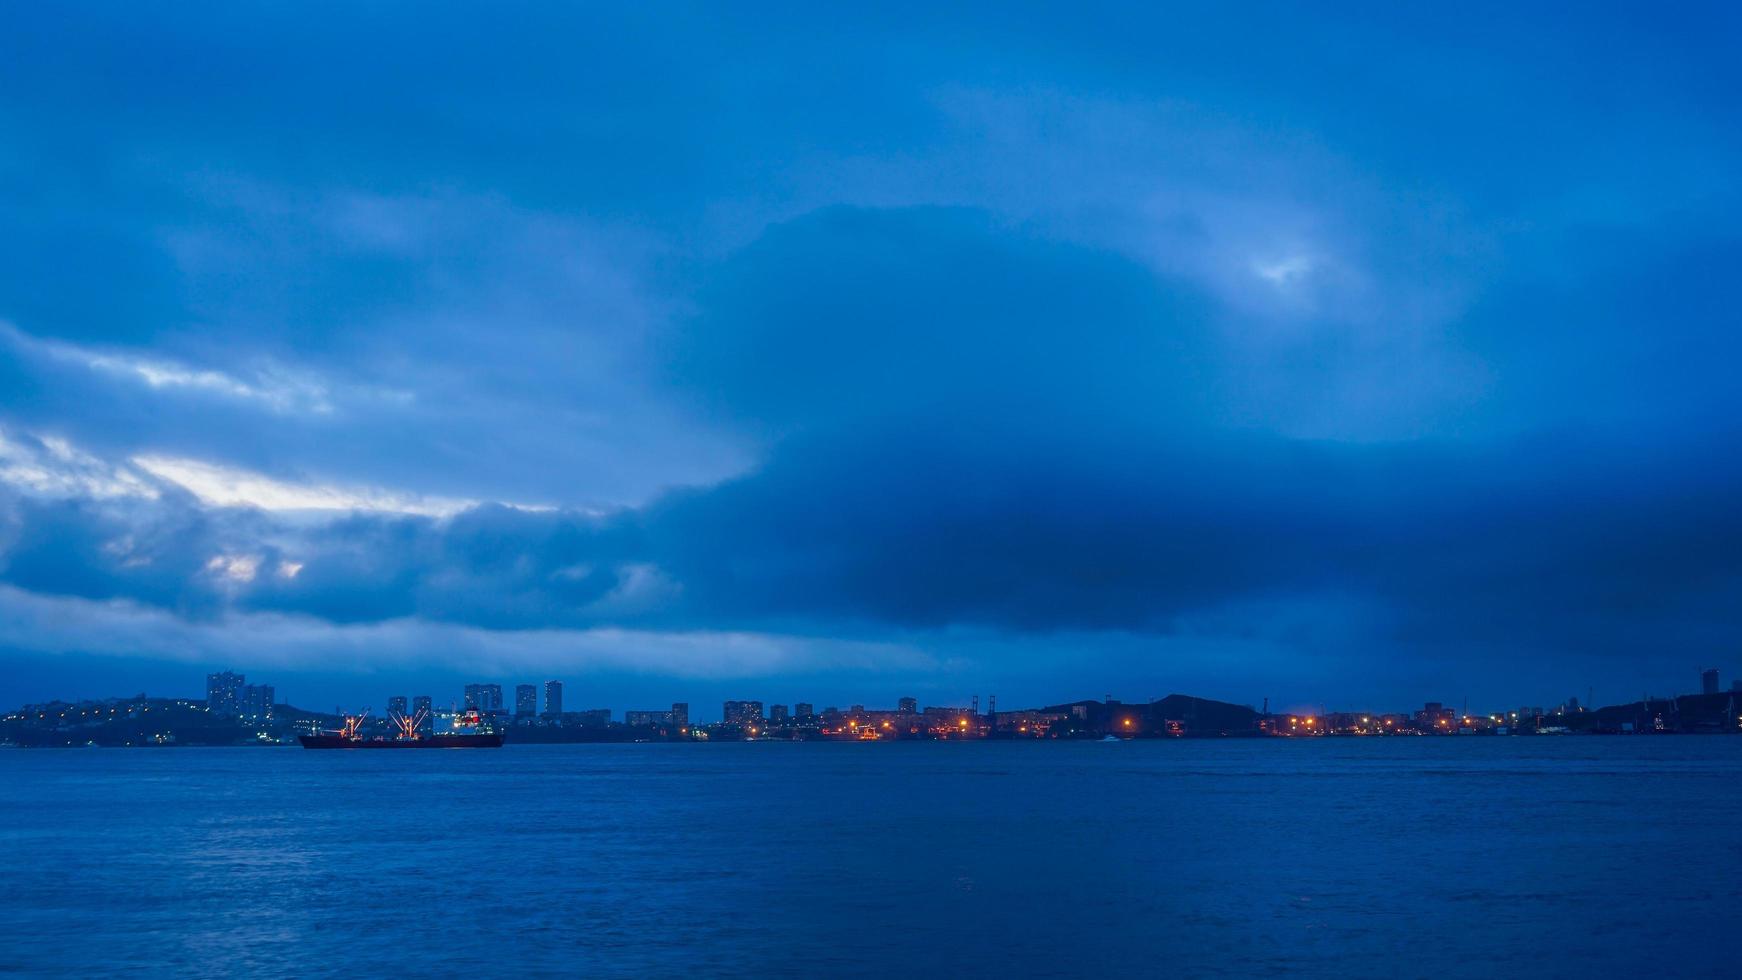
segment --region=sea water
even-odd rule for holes
[[[1742,920],[1742,737],[1331,738],[1327,739],[1057,743],[808,743],[560,745],[432,752],[307,752],[296,748],[0,750],[0,848],[9,875],[0,897],[0,972],[49,975],[145,973],[180,976],[858,976],[1367,975],[1736,975],[1735,929]]]

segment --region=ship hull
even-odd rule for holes
[[[501,734],[462,734],[458,735],[441,735],[415,739],[350,739],[340,735],[300,735],[299,740],[305,749],[438,749],[461,748],[498,748],[504,743]]]

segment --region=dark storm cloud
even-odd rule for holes
[[[44,500],[9,494],[0,497],[0,538],[6,545],[0,560],[0,576],[8,583],[33,592],[100,600],[126,598],[198,616],[213,614],[225,605],[225,597],[213,586],[205,568],[213,558],[233,552],[232,542],[245,542],[254,553],[270,558],[277,550],[259,541],[266,526],[252,514],[209,515],[187,501],[128,502],[120,505],[76,499]]]
[[[777,227],[712,273],[699,298],[703,312],[675,341],[672,359],[678,384],[718,410],[785,431],[859,425],[881,417],[924,417],[946,424],[974,421],[1010,433],[1032,426],[1093,428],[1095,417],[1123,420],[1138,416],[1160,422],[1179,417],[1196,394],[1193,382],[1210,373],[1212,304],[1182,283],[1165,283],[1121,256],[1039,241],[1015,229],[999,230],[985,213],[928,209],[890,212],[835,208]]]
[[[31,591],[101,598],[121,596],[199,616],[221,608],[307,613],[339,623],[412,617],[487,628],[822,629],[860,636],[969,624],[1029,635],[1106,630],[1173,633],[1181,621],[1230,604],[1296,597],[1356,597],[1384,613],[1372,639],[1424,657],[1466,657],[1486,644],[1530,643],[1537,651],[1636,656],[1660,643],[1713,643],[1740,626],[1733,595],[1742,580],[1742,527],[1730,503],[1742,486],[1735,463],[1713,464],[1703,446],[1639,447],[1625,457],[1577,438],[1544,439],[1477,454],[1443,447],[1354,447],[1255,439],[1194,446],[1161,443],[1135,431],[1073,446],[1023,439],[990,446],[982,435],[934,428],[790,443],[759,473],[707,490],[678,493],[645,509],[595,517],[483,507],[449,519],[356,516],[316,527],[220,527],[175,502],[154,504],[160,517],[119,522],[71,505],[24,505],[2,578]],[[238,582],[210,558],[247,558],[251,576]],[[294,578],[274,573],[285,560],[299,565]]]
[[[1742,485],[1737,465],[1712,461],[1705,445],[1638,446],[1623,454],[1577,437],[1545,438],[1477,452],[1442,446],[1343,446],[1234,438],[1197,446],[1168,445],[1134,433],[1069,446],[1029,441],[996,447],[934,431],[898,431],[867,439],[792,447],[758,477],[673,503],[652,521],[663,566],[684,586],[686,603],[706,617],[742,614],[922,628],[972,622],[1023,632],[1119,630],[1171,633],[1184,621],[1228,605],[1305,597],[1356,599],[1377,615],[1365,642],[1430,663],[1479,658],[1486,647],[1528,648],[1538,657],[1642,657],[1664,649],[1720,644],[1742,624],[1734,599],[1742,580],[1742,526],[1728,502]],[[1321,645],[1308,631],[1300,645],[1303,656]]]

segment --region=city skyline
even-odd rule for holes
[[[546,680],[543,712],[532,698],[536,685],[519,684],[511,706],[498,683],[467,684],[460,699],[439,707],[434,695],[389,695],[385,713],[336,705],[331,712],[274,700],[274,688],[228,670],[207,675],[203,700],[147,696],[28,704],[0,713],[0,746],[31,748],[76,747],[258,747],[301,745],[306,748],[500,748],[505,741],[547,745],[568,743],[793,741],[797,742],[1042,741],[1461,736],[1515,737],[1584,735],[1637,736],[1742,734],[1742,679],[1724,690],[1718,669],[1701,670],[1698,691],[1601,706],[1572,696],[1561,704],[1475,707],[1430,700],[1413,709],[1347,705],[1306,709],[1231,703],[1180,692],[1133,702],[1112,696],[999,708],[997,695],[938,705],[903,696],[894,705],[783,703],[741,699],[725,700],[716,719],[682,701],[660,709],[563,708],[561,680]]]
[[[737,697],[723,699],[718,714],[692,708],[690,701],[675,701],[663,709],[592,701],[582,707],[567,698],[568,682],[558,679],[512,685],[517,698],[508,701],[502,682],[468,682],[448,701],[433,693],[392,693],[379,698],[386,706],[382,714],[368,698],[361,704],[335,704],[330,713],[318,699],[296,704],[289,698],[277,699],[275,684],[247,683],[246,675],[227,670],[206,674],[202,704],[215,713],[228,716],[268,717],[275,706],[342,716],[376,714],[376,721],[436,712],[477,712],[515,725],[582,716],[630,726],[653,724],[749,724],[844,712],[917,714],[934,710],[982,713],[982,696],[979,692],[930,702],[907,694],[884,700],[862,697],[781,701]],[[1540,716],[1593,710],[1617,703],[1669,701],[1694,695],[1742,697],[1742,676],[1727,677],[1721,668],[1703,667],[1697,671],[1697,685],[1598,700],[1594,688],[1550,702],[1523,698],[1484,704],[1416,697],[1431,710],[1445,709],[1448,717],[1517,717],[1520,710]],[[1190,698],[1244,708],[1260,716],[1394,716],[1411,714],[1414,710],[1397,704],[1361,703],[1349,699],[1333,702],[1310,702],[1265,694],[1256,701],[1204,696],[1195,691]],[[1174,689],[1165,695],[1134,698],[1107,692],[1095,697],[1053,697],[1031,702],[1005,700],[1006,711],[1027,712],[1042,704],[1103,702],[1139,706],[1186,695]],[[173,694],[144,692],[104,698],[51,697],[39,703],[76,703],[135,699],[178,700]],[[985,694],[985,716],[998,714],[998,693]],[[543,701],[524,699],[528,691],[543,693]]]
[[[776,677],[750,681],[609,675],[574,675],[560,681],[559,699],[574,707],[577,695],[592,699],[587,707],[657,705],[677,691],[699,705],[717,705],[750,692],[766,703],[875,701],[892,705],[911,695],[939,703],[1001,693],[1009,704],[1036,702],[1067,692],[1074,698],[1098,698],[1111,690],[1136,701],[1184,690],[1231,703],[1255,703],[1271,696],[1288,710],[1317,711],[1335,703],[1405,704],[1423,695],[1476,704],[1563,703],[1569,699],[1619,702],[1700,688],[1692,682],[1711,669],[1720,672],[1725,690],[1742,679],[1742,661],[1710,656],[1639,672],[1637,686],[1599,685],[1574,677],[1517,683],[1503,676],[1485,676],[1460,684],[1425,683],[1414,689],[1361,693],[1363,685],[1343,683],[1341,678],[1306,678],[1304,683],[1254,683],[1224,674],[1153,670],[1145,680],[1134,677],[1056,682],[1019,677],[1014,684],[988,681],[939,684],[932,678],[903,679],[872,676],[865,681],[818,685],[804,677]],[[82,670],[65,674],[46,671],[26,689],[18,689],[0,704],[104,698],[178,688],[198,665],[152,663],[135,672],[133,658],[115,658],[113,670]],[[379,675],[304,671],[276,663],[253,668],[229,661],[207,665],[203,673],[232,670],[271,676],[283,700],[315,706],[330,703],[381,707],[386,699]],[[464,703],[464,689],[473,683],[500,686],[505,704],[512,710],[516,687],[534,685],[542,714],[548,678],[541,674],[498,674],[488,681],[476,673],[411,669],[398,673],[405,681],[395,686],[405,692],[454,691],[453,702]]]
[[[583,676],[612,702],[658,704],[674,688],[705,704],[748,690],[788,701],[830,691],[934,698],[979,689],[1027,701],[1084,678],[1134,691],[1399,702],[1424,690],[1479,703],[1672,689],[1694,665],[1742,655],[1742,473],[1731,288],[1738,251],[1735,12],[1719,4],[1654,19],[1607,7],[1582,11],[1403,8],[1357,14],[1304,7],[1030,11],[742,9],[697,16],[592,6],[494,18],[387,4],[350,12],[352,31],[307,31],[304,12],[195,4],[86,17],[56,5],[20,8],[3,34],[0,280],[0,701],[150,688],[217,665],[352,699],[389,674],[426,689],[484,678]]]

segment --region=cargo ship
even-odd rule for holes
[[[470,711],[456,719],[456,727],[471,730],[437,734],[425,734],[422,729],[428,711],[420,711],[414,716],[395,714],[392,719],[397,732],[392,736],[365,736],[361,730],[367,714],[345,717],[341,729],[335,732],[299,736],[299,740],[305,749],[413,749],[498,748],[504,743],[501,734],[488,729],[477,711]]]

